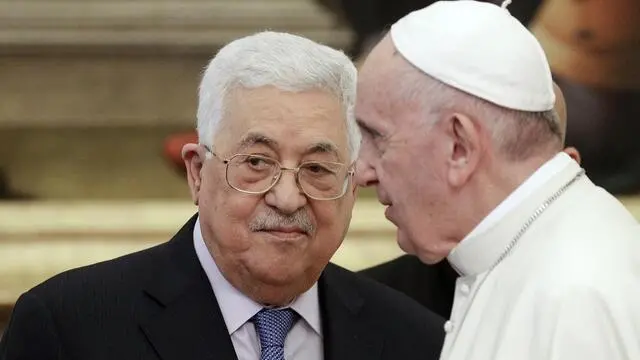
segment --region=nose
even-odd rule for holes
[[[358,186],[364,187],[375,186],[378,182],[377,175],[374,167],[364,158],[360,156],[356,162],[355,180]]]
[[[268,205],[276,208],[285,214],[292,214],[307,204],[307,197],[298,185],[296,181],[296,174],[292,171],[283,171],[277,183],[269,190],[265,196],[265,201]]]

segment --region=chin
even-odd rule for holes
[[[304,274],[300,271],[298,269],[287,266],[282,267],[278,265],[275,265],[264,270],[260,277],[263,283],[273,286],[287,286],[301,280],[301,279]]]
[[[444,259],[444,257],[433,252],[426,250],[421,247],[419,243],[414,242],[412,238],[408,236],[403,232],[399,230],[397,237],[397,242],[399,246],[405,253],[416,256],[422,262],[428,265],[430,265],[438,263]]]
[[[296,257],[271,256],[273,257],[264,256],[263,258],[252,261],[247,266],[253,276],[262,283],[271,286],[289,286],[304,279],[305,273],[303,265],[300,261],[292,260]]]
[[[406,233],[398,228],[397,233],[397,243],[400,249],[404,251],[406,253],[412,255],[416,255],[415,247],[411,240],[407,235],[406,237]]]
[[[282,264],[265,264],[255,267],[252,272],[252,276],[258,281],[251,297],[256,301],[260,303],[265,304],[281,306],[285,305],[301,294],[308,290],[315,282],[316,278],[310,278],[309,275],[297,267],[287,266],[281,266]]]
[[[411,255],[416,255],[414,251],[413,247],[406,243],[402,241],[398,240],[397,243],[400,249],[405,253]]]
[[[433,265],[439,263],[445,259],[444,257],[440,256],[436,256],[432,254],[428,254],[421,253],[417,254],[416,255],[421,262],[427,265]]]
[[[288,291],[291,289],[287,289],[284,291],[280,288],[264,288],[259,292],[251,296],[252,300],[259,304],[266,306],[283,307],[289,305],[298,296],[305,291],[292,290],[294,291]]]

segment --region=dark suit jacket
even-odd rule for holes
[[[159,359],[167,360],[236,359],[233,346],[211,286],[195,254],[192,234],[195,216],[167,243],[110,261],[62,273],[25,293],[18,300],[0,346],[0,360],[43,360],[66,359],[90,360]],[[443,320],[407,297],[373,281],[334,265],[329,265],[319,279],[319,293],[325,343],[324,350],[326,360],[437,359],[444,339]]]
[[[371,268],[365,269],[361,273],[407,295],[420,303],[425,307],[445,318],[449,318],[453,302],[455,283],[458,275],[446,260],[434,265],[427,265],[423,263],[415,256],[405,255],[398,258]]]

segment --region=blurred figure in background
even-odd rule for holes
[[[20,191],[14,189],[11,185],[8,177],[4,169],[0,168],[0,200],[28,200],[33,198],[32,196],[24,193]]]
[[[561,0],[545,0],[531,26],[532,31],[542,44],[547,54],[555,79],[564,91],[570,116],[570,124],[567,134],[567,143],[580,149],[583,157],[583,165],[595,183],[616,194],[636,194],[640,188],[640,142],[637,137],[640,132],[640,107],[640,1],[633,0],[585,1]]]
[[[355,33],[355,37],[349,52],[355,58],[362,56],[376,41],[384,30],[401,18],[412,11],[423,8],[435,2],[434,0],[397,0],[393,1],[383,0],[315,0],[320,4],[335,14],[339,22],[349,25]],[[510,5],[510,13],[524,24],[528,24],[532,20],[541,4],[541,0],[517,0]],[[486,2],[499,3],[495,0],[486,0]]]

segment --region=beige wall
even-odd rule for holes
[[[197,85],[199,74],[209,55],[201,54],[69,54],[44,53],[39,55],[0,55],[0,166],[6,170],[13,186],[42,198],[97,198],[156,197],[177,198],[185,195],[182,179],[170,168],[162,157],[162,143],[165,137],[177,131],[189,131],[194,123]]]
[[[266,28],[294,32],[337,47],[347,45],[350,32],[335,27],[333,19],[310,0],[223,0],[213,1],[191,0],[165,0],[160,7],[155,0],[0,0],[0,168],[4,168],[13,187],[43,199],[67,199],[184,198],[186,192],[183,181],[166,163],[162,156],[162,143],[166,136],[178,131],[189,131],[194,123],[197,87],[201,71],[219,46],[238,37]]]

